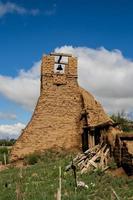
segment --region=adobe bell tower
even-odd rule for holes
[[[44,56],[42,60],[41,71],[41,90],[48,88],[46,86],[51,84],[52,85],[60,86],[61,85],[65,85],[72,81],[76,83],[75,84],[77,83],[77,58],[72,57],[72,55],[68,54],[52,53],[48,56]]]
[[[56,150],[63,149],[68,150],[77,149],[81,149],[81,136],[80,119],[82,107],[82,99],[77,80],[77,58],[76,58],[69,54],[52,53],[42,58],[41,71],[40,97],[39,98],[31,120],[23,131],[21,135],[14,146],[11,152],[11,161],[23,158],[27,154],[40,151],[44,151],[47,149],[52,149]]]

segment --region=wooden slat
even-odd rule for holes
[[[81,173],[85,173],[90,170],[92,169],[96,170],[94,169],[101,168],[104,172],[104,170],[108,169],[108,159],[109,149],[105,143],[104,147],[102,143],[101,145],[94,146],[93,148],[89,149],[85,152],[81,154],[77,154],[79,155],[74,158],[76,159],[73,159],[74,164],[80,169]]]
[[[92,165],[96,168],[97,168],[97,164],[92,160],[89,160],[89,163]]]
[[[53,52],[49,54],[52,56],[59,56],[68,57],[72,57],[72,54],[59,53],[55,53]]]
[[[69,64],[65,62],[61,62],[55,61],[55,64],[67,65]]]

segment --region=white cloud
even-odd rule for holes
[[[21,130],[25,128],[25,125],[21,123],[15,123],[17,124],[9,125],[0,125],[0,138],[2,138],[9,137],[9,138],[13,136],[14,137],[16,137],[20,134]]]
[[[78,57],[78,63],[79,69],[78,67],[79,75],[79,81],[80,85],[90,91],[97,97],[107,110],[109,112],[117,112],[122,110],[129,111],[127,112],[133,111],[133,86],[132,88],[133,81],[132,76],[133,78],[133,61],[130,60],[125,58],[119,50],[115,50],[109,51],[103,47],[98,49],[94,49],[90,48],[82,47],[73,48],[72,46],[64,46],[60,48],[56,48],[56,52],[62,52],[71,53],[76,56]]]
[[[38,63],[37,61],[29,71],[21,70],[18,76],[14,78],[8,76],[4,76],[0,75],[0,93],[7,97],[9,99],[25,107],[30,110],[32,110],[34,107],[36,102],[39,95],[40,71],[40,66],[41,62],[39,61]]]
[[[27,14],[35,16],[35,15],[39,14],[40,10],[39,12],[39,9],[31,9],[29,10],[25,8],[14,3],[10,2],[2,3],[0,0],[0,17],[2,17],[7,14],[11,14],[16,13],[21,15],[25,15]]]
[[[78,62],[79,84],[92,93],[101,102],[104,107],[109,112],[116,112],[120,111],[133,112],[133,90],[132,86],[133,80],[133,61],[125,58],[119,50],[115,50],[109,51],[104,48],[95,49],[83,47],[79,47],[75,48],[71,46],[62,46],[64,47],[54,49],[57,52],[61,52],[72,53],[73,55],[78,57]],[[7,76],[0,75],[0,93],[9,99],[19,104],[27,109],[33,110],[36,102],[39,95],[40,87],[40,69],[41,61],[34,63],[31,69],[27,71],[21,69],[19,73],[15,78]],[[17,137],[25,125],[21,123],[10,125],[0,125],[0,138],[5,137]],[[15,114],[13,117],[12,114],[8,117],[6,114],[0,113],[0,118],[4,117],[7,118],[15,118]]]
[[[56,48],[56,52],[62,52],[71,53],[78,57],[78,61],[79,81],[80,85],[92,93],[102,104],[108,112],[116,112],[124,110],[127,112],[133,111],[133,90],[132,86],[133,80],[132,82],[133,72],[133,61],[125,58],[119,50],[115,50],[109,51],[104,48],[95,49],[83,47],[79,47],[75,48],[71,46],[64,46],[60,48]],[[40,85],[40,65],[41,61],[39,61],[33,65],[33,66],[29,71],[21,70],[18,76],[14,78],[10,77],[0,76],[0,92],[9,99],[18,103],[28,109],[33,109],[39,95]]]
[[[0,119],[5,120],[5,119],[8,120],[6,119],[12,120],[16,120],[17,118],[18,117],[14,114],[10,113],[6,113],[0,112]]]

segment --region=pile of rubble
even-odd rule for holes
[[[109,154],[109,149],[106,144],[100,144],[102,145],[97,145],[90,149],[89,149],[83,153],[77,155],[66,168],[66,172],[74,166],[80,170],[81,172],[82,173],[80,174],[85,173],[91,170],[100,169],[103,171],[107,170],[109,168],[108,164]]]

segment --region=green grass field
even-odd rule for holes
[[[115,178],[106,174],[99,172],[101,171],[93,172],[88,174],[80,175],[80,173],[77,173],[78,180],[83,181],[88,185],[88,189],[79,189],[75,190],[74,180],[72,171],[65,173],[65,167],[71,159],[71,156],[65,155],[54,154],[49,152],[44,155],[38,163],[32,166],[21,169],[11,168],[7,170],[0,172],[0,200],[52,200],[56,199],[56,194],[59,183],[58,184],[59,174],[59,166],[63,167],[62,168],[62,200],[113,200],[117,199],[113,193],[112,188],[115,190],[120,200],[133,200],[133,179],[125,178]]]

